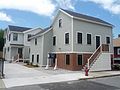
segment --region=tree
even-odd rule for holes
[[[4,41],[3,34],[4,36],[4,30],[2,29],[0,29],[0,51],[3,51]]]

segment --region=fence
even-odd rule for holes
[[[4,78],[4,59],[2,58],[0,58],[0,78]]]

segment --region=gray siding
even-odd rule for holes
[[[32,61],[32,55],[34,55],[34,64],[38,63],[37,62],[37,54],[39,54],[39,65],[43,65],[43,36],[39,37],[37,39],[37,45],[35,45],[35,39],[33,39],[31,40],[31,44],[30,49],[31,47],[30,54],[30,61]]]
[[[53,36],[57,36],[56,37],[57,42],[56,40],[56,46],[53,46],[53,52],[60,52],[71,51],[72,47],[71,40],[72,33],[71,35],[72,31],[72,18],[67,16],[67,15],[60,12],[59,13],[56,18],[53,25]],[[65,45],[64,42],[64,35],[66,32],[70,33],[69,35],[70,39],[69,37],[70,40],[69,41],[70,44],[69,45]],[[59,19],[62,19],[62,28],[59,28]]]
[[[110,36],[111,40],[110,48],[110,52],[112,52],[113,47],[112,40],[113,39],[112,34],[112,29],[109,27],[107,27],[100,25],[95,24],[82,21],[74,19],[73,22],[73,40],[74,38],[73,43],[73,50],[76,52],[94,52],[95,50],[95,37],[96,35],[100,35],[101,37],[101,44],[106,44],[106,37],[109,36]],[[77,37],[76,32],[79,32],[77,31],[82,32],[83,36],[82,41],[84,42],[81,44],[77,44],[76,39],[77,41]],[[87,33],[91,33],[92,35],[92,44],[91,45],[87,45],[87,39],[86,35]]]
[[[47,63],[47,56],[48,52],[51,52],[52,50],[52,34],[53,34],[52,30],[50,31],[45,34],[44,35],[44,39],[43,52],[43,65],[46,65]]]

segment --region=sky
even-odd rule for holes
[[[61,8],[77,12],[83,14],[84,14],[95,17],[99,18],[112,24],[113,25],[114,25],[113,31],[113,35],[115,39],[120,33],[120,0],[0,0],[0,28],[5,28],[9,25],[12,25],[21,26],[33,28],[38,27],[45,28],[51,25],[52,21],[53,21],[54,17],[57,13],[58,9]]]

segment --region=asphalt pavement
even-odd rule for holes
[[[16,87],[5,89],[6,90],[120,90],[120,76],[113,76],[115,77],[110,77],[98,78],[94,79],[80,80],[75,81],[63,82],[58,83],[42,84],[34,85],[26,86]]]

